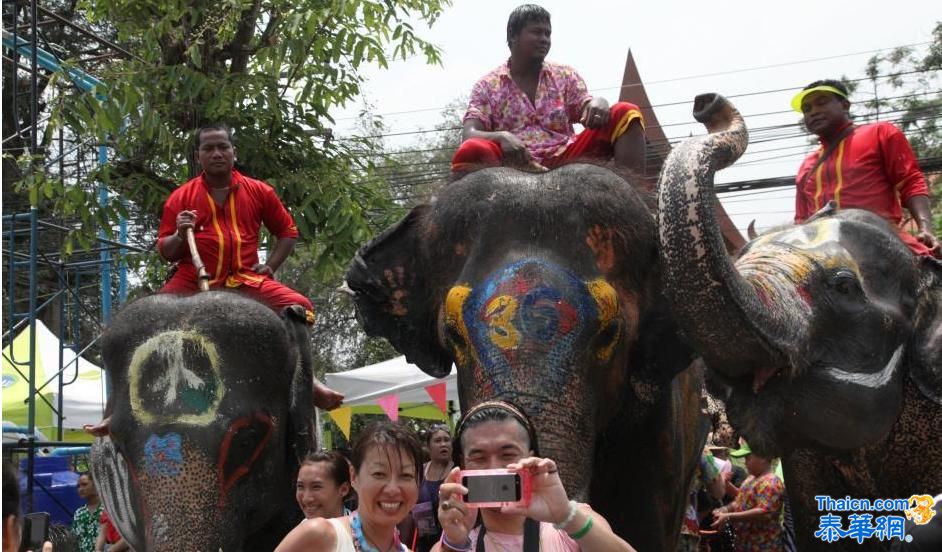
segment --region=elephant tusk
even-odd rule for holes
[[[758,235],[755,228],[755,224],[756,220],[752,219],[747,228],[747,233],[749,240],[754,240]]]
[[[336,291],[341,292],[353,298],[354,298],[358,295],[354,290],[350,288],[346,280],[345,279],[340,286],[336,288]]]

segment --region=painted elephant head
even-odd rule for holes
[[[406,218],[362,249],[351,265],[346,278],[366,333],[386,337],[406,358],[434,376],[445,376],[456,363],[462,409],[487,399],[509,399],[524,408],[536,423],[542,453],[556,460],[570,497],[591,498],[620,532],[642,549],[670,548],[678,530],[689,478],[705,434],[699,416],[697,375],[686,370],[694,357],[678,336],[660,293],[654,220],[639,191],[617,174],[599,166],[572,164],[541,175],[502,168],[482,169],[448,185],[432,203],[415,208]]]
[[[99,438],[93,448],[92,468],[107,508],[122,535],[134,549],[151,551],[204,550],[271,550],[301,516],[293,500],[293,480],[298,461],[313,445],[310,372],[299,359],[295,339],[304,335],[303,322],[279,319],[270,309],[256,302],[228,292],[208,292],[185,298],[166,295],[149,296],[129,304],[114,318],[102,337],[103,361],[111,379],[112,394],[111,437]]]
[[[792,505],[806,512],[815,493],[837,496],[897,497],[942,490],[942,443],[942,281],[942,271],[934,260],[916,260],[888,223],[876,215],[861,210],[823,211],[801,225],[774,230],[751,241],[734,261],[727,256],[709,205],[715,199],[712,184],[714,167],[697,165],[697,159],[717,158],[717,151],[744,150],[747,138],[741,119],[727,104],[715,117],[735,119],[736,133],[689,140],[672,153],[661,176],[659,192],[660,241],[667,293],[679,322],[713,371],[731,387],[726,401],[730,422],[745,436],[753,450],[772,456],[783,456]]]

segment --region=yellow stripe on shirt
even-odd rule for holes
[[[210,283],[211,284],[218,282],[222,278],[222,274],[225,242],[224,235],[217,219],[217,215],[215,201],[210,194],[207,193],[212,219],[212,223],[217,235],[219,247],[217,261],[217,265],[214,276]]]
[[[840,207],[840,195],[843,183],[842,172],[842,161],[845,143],[846,138],[841,141],[838,147],[838,152],[835,167],[837,182],[834,192],[834,200],[838,208]]]
[[[814,197],[814,212],[817,212],[820,208],[820,199],[822,194],[823,188],[821,177],[822,172],[824,163],[819,163],[819,165],[815,172],[816,184],[816,191]],[[818,156],[819,154],[819,160],[823,153],[823,149],[819,149]]]

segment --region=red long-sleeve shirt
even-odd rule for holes
[[[823,141],[820,148],[806,157],[799,170],[796,179],[796,198],[795,223],[802,222],[833,199],[840,208],[860,208],[874,212],[898,226],[902,220],[902,207],[915,195],[928,195],[928,188],[913,151],[904,134],[895,126],[885,121],[855,127],[838,145],[821,165],[810,174],[820,156],[829,144]]]
[[[261,181],[247,177],[233,169],[232,186],[224,205],[217,204],[210,195],[210,187],[201,175],[182,185],[171,194],[164,206],[157,244],[158,251],[163,257],[163,242],[176,232],[176,215],[183,210],[196,211],[194,235],[199,253],[210,275],[210,285],[232,287],[243,285],[258,287],[265,278],[251,270],[258,262],[258,249],[259,233],[262,223],[276,238],[296,238],[299,234],[292,218],[271,186]],[[178,271],[173,277],[194,281],[198,277],[188,251],[180,261]]]

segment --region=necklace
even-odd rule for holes
[[[356,510],[351,517],[350,523],[355,537],[354,544],[356,552],[380,552],[376,547],[369,543],[364,534],[362,527],[362,523]],[[394,528],[394,536],[393,549],[399,551],[404,551],[405,547],[401,544],[399,532],[398,528]]]

